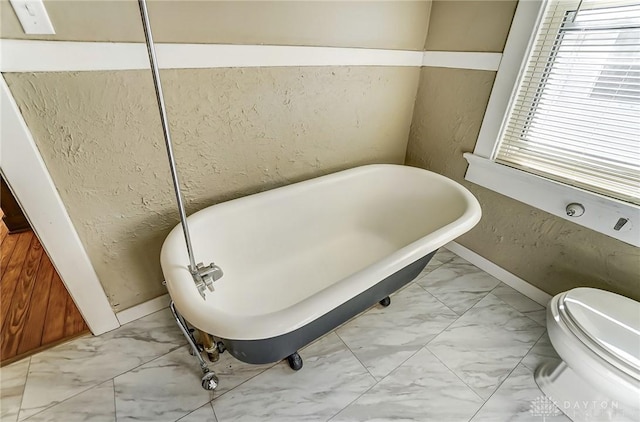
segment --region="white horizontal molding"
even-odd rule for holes
[[[149,68],[149,60],[144,45],[131,43],[96,43],[8,40],[2,39],[0,43],[0,72],[44,72],[67,71],[116,70],[140,69]]]
[[[497,70],[500,61],[501,53],[445,52],[430,52],[403,50],[298,46],[235,45],[215,44],[156,44],[159,67],[166,69],[252,67],[346,66],[392,66],[413,67],[430,66],[486,70]],[[125,70],[148,69],[149,63],[145,44],[136,43],[73,42],[0,39],[0,72],[35,72]]]
[[[408,66],[419,67],[422,63],[422,52],[417,51],[347,48],[281,46],[202,44],[156,44],[156,51],[160,68],[168,69],[175,68],[279,67],[292,66]],[[0,65],[0,72],[35,72],[149,69],[149,61],[145,45],[141,43],[106,43],[17,40],[2,39],[0,43],[2,58]]]
[[[502,57],[501,53],[465,52],[429,51],[425,51],[423,57],[422,66],[429,67],[438,67],[476,70],[497,71],[499,67]]]
[[[411,67],[420,66],[422,53],[416,51],[348,48],[289,46],[233,45],[197,44],[162,44],[157,47],[160,67],[170,68],[249,67],[306,66],[407,66]]]
[[[557,182],[494,162],[489,159],[465,152],[464,156],[469,164],[465,179],[479,185],[567,220],[635,246],[640,246],[640,207],[621,201]],[[579,217],[569,217],[566,213],[566,207],[571,203],[581,203],[585,209],[585,213]],[[629,220],[619,231],[613,230],[619,218],[625,218]]]

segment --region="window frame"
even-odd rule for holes
[[[500,132],[505,116],[510,106],[519,76],[526,64],[527,56],[547,0],[519,0],[483,120],[474,152],[463,154],[469,165],[464,179],[557,216],[640,248],[640,210],[639,206],[545,178],[491,161],[498,144]],[[582,204],[585,210],[584,214],[578,217],[569,217],[565,208],[572,203]],[[620,218],[628,219],[627,223],[619,230],[613,230]]]

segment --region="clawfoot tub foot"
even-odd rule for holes
[[[303,366],[303,361],[298,352],[296,352],[286,358],[289,365],[292,369],[296,371],[300,370]]]
[[[387,307],[389,306],[391,302],[390,297],[386,296],[388,297],[386,297],[379,301],[379,304],[383,306],[383,307]]]
[[[183,334],[186,338],[191,348],[191,354],[196,357],[203,373],[202,382],[201,384],[204,389],[209,390],[214,390],[217,386],[219,381],[215,373],[209,369],[207,364],[201,355],[201,351],[196,343],[195,339],[181,315],[176,310],[174,302],[170,301],[170,309],[174,317],[176,322]]]

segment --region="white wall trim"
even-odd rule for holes
[[[423,57],[422,66],[429,67],[439,67],[463,69],[483,70],[494,71],[498,70],[502,57],[502,53],[467,52],[452,52],[430,51],[425,51]]]
[[[640,248],[640,207],[634,204],[621,201],[582,189],[548,179],[500,164],[474,154],[465,153],[464,157],[469,163],[465,179],[511,198],[545,211],[563,219],[606,235]],[[585,210],[583,215],[576,217],[567,216],[566,207],[572,203],[582,204]],[[615,230],[616,223],[622,218],[628,220],[621,229]]]
[[[456,242],[451,242],[443,246],[494,277],[541,305],[546,307],[552,296],[502,268],[471,250],[463,246]]]
[[[534,30],[543,11],[544,4],[542,0],[533,0],[529,1],[519,1],[517,7],[493,87],[474,150],[474,154],[487,158],[492,158],[501,127],[510,104],[511,96],[519,76],[531,43],[533,39]]]
[[[14,193],[30,223],[90,329],[96,335],[115,329],[119,324],[90,261],[43,161],[31,134],[3,77],[0,81],[0,122],[0,170]]]
[[[414,51],[346,48],[210,44],[156,44],[156,51],[160,68],[272,67],[283,66],[420,66],[422,62],[422,52]],[[149,61],[145,45],[141,43],[106,43],[15,40],[0,40],[0,47],[3,59],[0,68],[2,72],[116,70],[149,69]]]
[[[116,313],[116,317],[121,325],[131,322],[166,308],[169,306],[170,298],[169,294],[165,294],[161,296],[124,310]]]
[[[456,68],[497,71],[502,55],[498,53],[459,52],[444,52],[326,47],[204,44],[156,44],[159,66],[164,69],[179,68],[260,67],[311,66],[388,66],[419,67],[423,66]],[[148,69],[149,65],[145,44],[138,43],[74,42],[0,39],[0,72],[35,72],[121,70]]]

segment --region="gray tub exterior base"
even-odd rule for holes
[[[271,338],[255,340],[237,340],[220,338],[229,353],[239,360],[251,364],[263,364],[277,362],[289,356],[316,339],[329,332],[356,315],[372,306],[416,278],[429,262],[437,250],[436,250],[386,278],[375,285],[317,319],[291,332]]]

